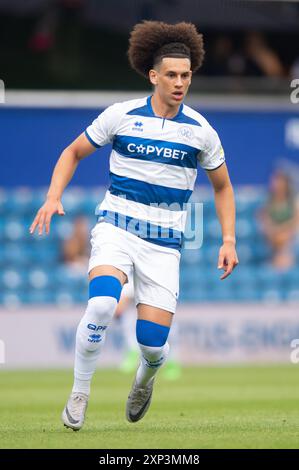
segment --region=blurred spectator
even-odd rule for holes
[[[299,225],[299,214],[294,192],[288,175],[280,171],[276,171],[273,175],[271,179],[269,200],[260,213],[261,224],[263,232],[272,249],[272,264],[275,268],[283,270],[292,267],[295,263],[295,252],[293,244]]]
[[[62,248],[62,259],[66,266],[68,266],[74,273],[76,272],[79,274],[87,274],[87,269],[90,249],[89,244],[89,226],[87,218],[83,216],[78,216],[74,221],[73,227],[73,231],[70,237],[64,240]]]
[[[281,77],[285,76],[285,69],[277,53],[268,45],[265,37],[262,33],[256,32],[251,32],[246,35],[245,40],[244,53],[246,60],[246,66],[245,75],[264,75],[270,77]]]
[[[207,54],[205,70],[206,74],[214,76],[220,76],[239,75],[243,73],[244,67],[244,60],[242,56],[234,50],[233,40],[227,35],[219,35],[215,40],[211,49],[210,54]]]
[[[244,35],[236,34],[222,34],[217,36],[214,40],[210,49],[206,55],[204,67],[203,71],[205,75],[218,76],[255,76],[282,77],[286,76],[286,68],[280,59],[278,54],[268,43],[266,38],[262,33],[256,32],[249,32]]]
[[[63,30],[65,37],[70,33],[70,25],[75,21],[76,21],[85,2],[85,0],[55,0],[45,4],[37,21],[31,36],[28,42],[29,47],[32,51],[39,52],[45,52],[53,48],[55,44],[59,30]]]

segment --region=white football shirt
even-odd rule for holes
[[[110,186],[103,201],[97,206],[96,213],[99,219],[115,225],[147,240],[162,246],[180,250],[186,219],[186,205],[192,193],[196,179],[198,162],[204,170],[213,170],[224,164],[225,158],[221,143],[217,133],[202,115],[185,104],[181,105],[176,116],[172,119],[162,118],[155,115],[151,105],[151,96],[114,104],[101,113],[86,130],[85,135],[96,148],[112,143],[112,151],[110,157]]]

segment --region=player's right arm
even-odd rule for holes
[[[47,234],[49,233],[51,220],[52,216],[57,212],[61,216],[65,214],[61,201],[61,198],[64,190],[72,178],[77,167],[80,161],[95,151],[96,147],[92,145],[84,133],[83,133],[75,140],[66,148],[65,148],[57,162],[52,175],[51,183],[47,194],[46,201],[37,213],[35,218],[30,228],[30,232],[32,235],[37,227],[38,229],[38,234],[42,235],[44,227]]]

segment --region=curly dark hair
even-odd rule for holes
[[[202,64],[205,53],[202,34],[198,33],[194,24],[183,22],[172,24],[156,21],[145,21],[135,25],[130,36],[128,54],[129,61],[132,68],[144,77],[148,78],[148,72],[165,57],[178,57],[189,58],[191,62],[191,69],[194,73]]]

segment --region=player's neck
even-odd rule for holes
[[[151,103],[152,109],[155,115],[164,118],[171,119],[175,117],[178,113],[179,112],[180,104],[174,105],[175,106],[170,106],[162,100],[160,96],[156,93],[152,96],[151,101]]]

